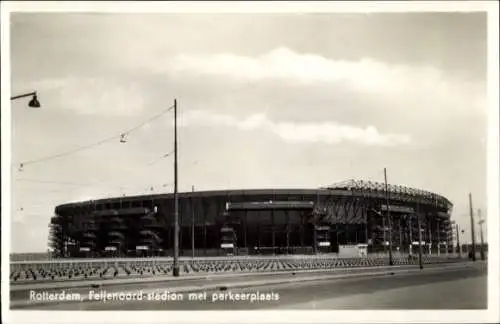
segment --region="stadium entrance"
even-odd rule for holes
[[[315,202],[309,201],[269,201],[264,202],[244,202],[238,203],[230,202],[226,203],[226,210],[221,231],[221,249],[228,255],[258,255],[281,254],[308,254],[330,250],[329,226],[314,223],[312,216]]]

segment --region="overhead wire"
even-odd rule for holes
[[[165,158],[169,157],[170,156],[175,152],[173,150],[169,152],[156,159],[152,161],[147,164],[148,166],[153,165],[157,163]]]
[[[22,161],[19,165],[22,170],[24,166],[51,160],[70,155],[74,154],[78,152],[102,145],[113,140],[119,139],[123,140],[125,136],[136,130],[157,119],[173,109],[175,105],[173,105],[168,108],[164,110],[160,113],[137,125],[125,131],[96,142],[83,146],[64,152],[40,158],[27,161]]]
[[[22,162],[18,165],[20,166],[19,170],[22,171],[24,166],[30,165],[55,159],[70,155],[95,147],[102,145],[113,140],[120,139],[120,142],[126,143],[126,136],[161,117],[167,113],[174,109],[175,105],[173,105],[139,124],[127,130],[93,143],[70,150],[60,153]],[[44,183],[49,184],[55,184],[79,187],[87,187],[101,183],[105,183],[113,179],[100,180],[92,183],[80,183],[62,182],[46,180],[30,179],[19,179],[19,181]],[[163,155],[147,164],[148,166],[156,164],[163,159],[172,155],[173,151]],[[67,192],[67,189],[63,189],[59,190],[47,190],[44,192],[51,192],[55,193],[60,192]],[[173,183],[167,183],[160,186],[164,188],[173,185]],[[250,84],[251,89],[256,86],[256,84]],[[230,93],[239,92],[234,90]],[[138,169],[133,169],[132,172],[136,171]],[[77,188],[72,188],[71,191],[75,190]],[[120,188],[124,188],[121,185]]]
[[[128,177],[132,176],[132,177],[140,175],[139,174],[138,169],[143,169],[141,168],[134,168],[130,167],[132,168],[124,168],[119,171],[122,172],[128,172]],[[152,161],[145,164],[144,166],[149,166],[153,165],[166,158],[171,156],[173,154],[173,150],[171,152],[164,154],[160,157]],[[118,175],[117,176],[113,176],[107,179],[103,179],[98,181],[92,182],[91,185],[93,185],[105,183],[114,180]]]
[[[114,180],[119,176],[117,175],[109,178],[87,183],[81,183],[58,181],[54,181],[38,179],[29,179],[25,178],[15,179],[15,181],[45,185],[56,186],[56,188],[44,189],[44,194],[51,194],[72,193],[79,190],[81,188],[88,188],[97,185],[102,184],[110,190],[123,193],[124,185],[123,183],[118,184],[118,183],[113,184],[111,188],[104,184]],[[155,188],[154,190],[147,189],[143,191],[156,191],[156,188],[163,188],[167,187],[171,183],[148,185],[144,184],[139,184],[138,187],[146,186],[149,188]],[[140,176],[136,168],[130,168],[127,170],[120,170],[128,173],[129,179],[131,174],[133,176]],[[170,156],[171,152],[163,155],[159,158],[145,165],[150,165],[158,162],[158,161]],[[17,193],[22,196],[27,194],[24,189],[21,193]],[[136,188],[134,191],[142,191]]]
[[[114,176],[109,178],[87,183],[82,183],[59,181],[39,179],[22,178],[14,179],[15,181],[31,183],[53,185],[59,186],[82,187],[90,187],[94,185],[108,182],[113,180],[118,176]],[[158,158],[144,165],[149,166],[153,165],[166,158],[171,156],[174,152],[172,151],[162,155]],[[128,168],[120,171],[128,172],[133,174],[138,175],[137,168]],[[64,192],[69,189],[58,189],[60,190],[49,189],[44,192]],[[74,188],[69,190],[76,190]]]
[[[129,129],[118,134],[90,144],[64,152],[52,155],[46,156],[41,158],[25,161],[21,161],[19,164],[19,171],[22,171],[25,166],[47,161],[59,158],[70,155],[98,146],[102,145],[113,140],[120,139],[121,142],[126,142],[126,136],[132,132],[159,118],[165,114],[173,109],[175,105],[171,106],[145,121]],[[251,83],[247,85],[246,89],[251,88],[255,88],[259,83]],[[232,94],[239,92],[238,89],[234,89],[228,92]]]

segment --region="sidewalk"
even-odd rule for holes
[[[421,270],[417,267],[380,267],[377,269],[371,268],[364,271],[357,271],[349,273],[325,273],[322,275],[315,274],[311,272],[311,276],[297,278],[289,276],[282,278],[258,280],[254,278],[248,280],[237,282],[229,282],[222,284],[214,284],[209,282],[200,284],[180,287],[171,287],[161,289],[157,288],[127,290],[126,287],[117,294],[122,295],[132,294],[139,295],[145,295],[153,293],[161,294],[167,291],[169,295],[176,294],[191,293],[212,291],[224,293],[232,289],[266,286],[278,284],[285,284],[316,281],[322,280],[345,279],[370,276],[375,277],[402,274],[438,271],[442,271],[446,268],[453,269],[467,268],[473,266],[470,264],[461,263],[452,265],[433,267],[428,267]],[[52,301],[46,300],[36,301],[23,299],[10,301],[10,307],[20,307],[32,305],[40,305],[56,303],[95,302],[95,299],[89,299],[88,293],[79,294],[78,300]],[[225,287],[224,292],[219,288]]]

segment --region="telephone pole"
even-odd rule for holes
[[[418,230],[419,234],[418,235],[419,243],[418,241],[419,253],[419,268],[422,269],[423,269],[422,250],[422,234],[421,223],[419,207],[419,203],[417,201],[417,214]]]
[[[389,232],[389,265],[391,266],[393,265],[392,246],[392,225],[390,213],[389,202],[389,197],[387,179],[387,175],[386,168],[384,168],[384,172],[385,190],[386,205],[387,211],[388,224]],[[385,233],[385,228],[384,231]]]
[[[480,250],[481,260],[483,261],[485,260],[484,245],[483,226],[484,221],[481,216],[481,209],[478,209],[478,216],[479,220],[478,224],[480,225],[480,233],[481,245]]]
[[[457,222],[456,227],[457,244],[459,259],[460,257],[461,259],[461,250],[460,239],[460,235],[459,226]]]
[[[178,262],[179,254],[179,225],[178,186],[178,158],[177,135],[177,101],[175,98],[174,103],[174,247],[173,270],[173,276],[177,278],[180,274],[180,271]]]
[[[441,247],[440,234],[441,228],[439,219],[436,219],[437,227],[437,242],[438,240],[437,249],[437,255],[440,256],[441,251]]]
[[[469,199],[470,211],[471,229],[472,247],[471,245],[472,261],[476,261],[476,256],[475,237],[475,228],[473,211],[472,198],[472,196],[470,192],[469,195]]]

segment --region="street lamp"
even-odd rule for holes
[[[40,102],[38,100],[36,91],[32,92],[13,96],[9,99],[12,101],[23,98],[27,97],[31,97],[33,98],[29,101],[28,106],[31,108],[40,108],[41,106]],[[23,168],[24,166],[22,162],[19,166],[19,171],[23,171]]]
[[[482,210],[478,209],[478,215],[479,221],[478,223],[480,227],[480,233],[481,245],[480,250],[481,260],[483,261],[485,260],[484,245],[483,227],[483,223],[485,222],[481,217],[481,211]]]
[[[469,194],[469,199],[470,215],[471,227],[471,231],[472,245],[471,250],[472,256],[471,254],[472,260],[472,261],[476,261],[476,256],[475,237],[474,219],[472,201],[472,196],[470,192]]]
[[[436,217],[437,231],[437,253],[438,257],[440,256],[441,252],[441,242],[440,238],[441,226],[440,220],[437,218]]]
[[[417,217],[419,236],[418,234],[419,243],[418,241],[419,253],[419,268],[422,269],[423,269],[422,250],[422,233],[423,229],[421,227],[420,212],[419,214],[418,207],[417,208]]]
[[[178,157],[177,150],[178,152],[177,141],[177,101],[175,98],[174,103],[174,246],[173,269],[173,276],[177,278],[180,274],[180,271],[178,262],[179,254],[179,218],[178,185]]]
[[[40,108],[41,106],[40,102],[38,100],[37,96],[37,92],[35,91],[36,92],[32,92],[19,95],[11,97],[11,101],[16,100],[22,98],[28,97],[32,97],[33,98],[29,101],[28,106],[31,108]]]
[[[460,235],[459,226],[457,222],[455,225],[456,229],[456,233],[457,247],[457,252],[460,259],[462,254],[461,252],[460,237]],[[462,231],[463,233],[463,230]]]
[[[392,246],[392,226],[390,213],[389,202],[388,190],[387,177],[386,168],[384,168],[385,191],[386,205],[387,209],[387,213],[389,232],[389,265],[391,266],[393,265]]]

